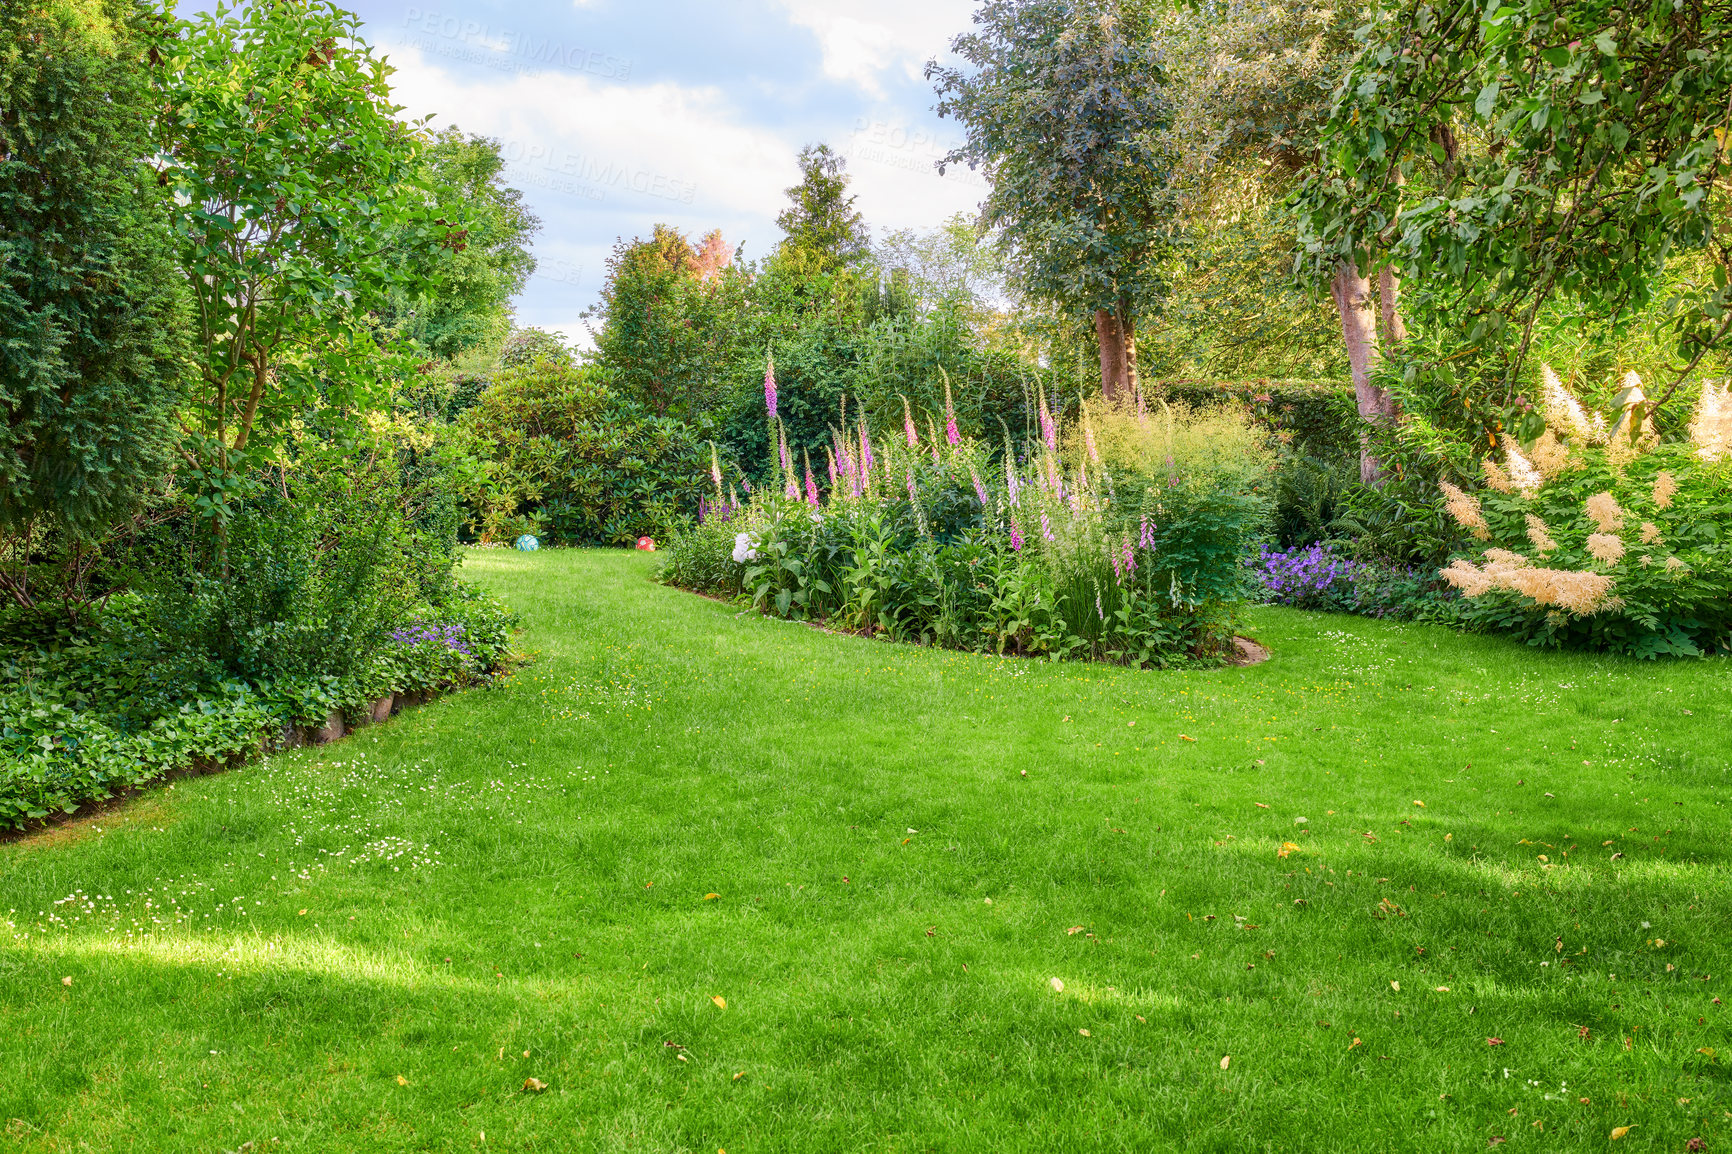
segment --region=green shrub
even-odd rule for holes
[[[1651,429],[1636,442],[1585,413],[1552,377],[1549,383],[1547,432],[1527,450],[1508,440],[1501,462],[1490,458],[1481,465],[1487,487],[1475,496],[1444,482],[1448,513],[1476,542],[1473,556],[1459,556],[1442,575],[1463,591],[1463,618],[1474,627],[1508,634],[1537,646],[1564,646],[1608,650],[1646,658],[1732,652],[1732,466],[1727,439],[1732,433],[1732,407],[1717,390],[1706,390],[1691,440],[1660,445]]]
[[[655,417],[622,399],[590,371],[544,360],[503,373],[458,420],[458,434],[485,465],[463,485],[472,525],[484,541],[500,539],[534,527],[558,544],[626,544],[641,536],[663,537],[696,509],[710,455],[688,426],[668,418]]]

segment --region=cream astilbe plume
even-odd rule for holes
[[[1697,456],[1704,461],[1715,462],[1732,453],[1732,386],[1725,384],[1717,386],[1710,382],[1704,384],[1703,391],[1689,428],[1690,439],[1695,444]]]
[[[1544,478],[1548,479],[1558,476],[1567,470],[1571,464],[1569,447],[1560,440],[1552,430],[1547,429],[1536,442],[1532,451],[1532,462]]]
[[[1508,579],[1510,587],[1541,605],[1558,607],[1578,616],[1590,616],[1605,609],[1618,607],[1622,602],[1609,596],[1614,585],[1613,578],[1582,571],[1531,568],[1515,571]]]
[[[1590,534],[1587,540],[1588,551],[1603,564],[1610,566],[1615,565],[1622,559],[1626,550],[1624,542],[1616,535],[1605,533]]]
[[[1552,368],[1548,365],[1541,367],[1544,390],[1544,414],[1547,424],[1555,430],[1570,437],[1579,444],[1598,444],[1605,440],[1606,431],[1603,419],[1596,414],[1591,417],[1584,410],[1579,402],[1562,383]]]
[[[1615,582],[1611,578],[1588,572],[1530,567],[1520,563],[1520,556],[1501,550],[1487,550],[1485,567],[1477,567],[1463,559],[1458,559],[1439,573],[1447,582],[1460,589],[1465,597],[1477,597],[1493,590],[1504,590],[1518,593],[1545,607],[1554,607],[1583,617],[1620,604],[1610,594]]]
[[[1601,533],[1616,533],[1622,528],[1624,514],[1610,491],[1592,495],[1585,504],[1586,512],[1595,522]]]
[[[1540,487],[1545,479],[1521,452],[1518,444],[1513,437],[1505,435],[1503,439],[1509,478],[1514,486],[1527,498],[1532,498]]]
[[[1511,494],[1515,493],[1515,487],[1508,473],[1494,460],[1488,458],[1482,462],[1482,471],[1489,487],[1498,492],[1505,494]]]
[[[1679,572],[1687,569],[1689,567],[1678,556],[1672,555],[1667,558],[1665,562],[1665,568],[1670,572]]]
[[[1494,588],[1494,580],[1492,576],[1464,559],[1456,559],[1450,566],[1440,571],[1440,575],[1451,585],[1461,590],[1466,597],[1478,597]]]
[[[1489,541],[1489,528],[1483,516],[1479,500],[1448,482],[1440,482],[1440,488],[1445,495],[1448,512],[1457,523],[1470,530],[1476,538]]]
[[[1662,530],[1652,522],[1643,522],[1640,528],[1640,536],[1643,544],[1663,543]]]
[[[1527,528],[1527,536],[1537,552],[1541,555],[1554,551],[1558,548],[1556,541],[1550,536],[1548,526],[1537,516],[1531,513],[1526,516]]]
[[[1674,497],[1678,490],[1678,486],[1675,479],[1669,471],[1662,471],[1656,475],[1652,493],[1655,506],[1660,509],[1666,509],[1672,506]]]

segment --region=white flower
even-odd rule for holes
[[[757,560],[757,553],[749,533],[741,532],[736,535],[732,558],[737,563],[743,563]]]

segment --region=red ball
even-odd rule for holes
[[[647,536],[638,538],[636,545],[637,550],[642,551],[655,551],[656,547],[654,540]]]

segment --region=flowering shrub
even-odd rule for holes
[[[1456,600],[1438,578],[1425,571],[1358,560],[1340,554],[1331,546],[1320,543],[1286,551],[1264,547],[1252,567],[1261,589],[1256,598],[1265,603],[1314,610],[1345,612],[1366,616],[1404,620],[1446,620],[1452,616],[1452,604]]]
[[[886,435],[859,421],[835,427],[820,470],[790,454],[774,410],[774,379],[767,374],[765,390],[774,479],[742,505],[713,478],[712,514],[669,543],[661,578],[682,587],[746,597],[766,614],[813,619],[872,635],[959,648],[1156,665],[1226,652],[1247,585],[1240,561],[1267,520],[1268,450],[1240,415],[1228,411],[1152,410],[1145,404],[1085,407],[1074,429],[1064,430],[1041,395],[1039,438],[994,460],[987,447],[960,434],[950,408],[922,431],[905,408],[901,428]]]
[[[1457,557],[1441,575],[1464,593],[1466,618],[1480,627],[1510,632],[1536,645],[1579,645],[1650,657],[1732,651],[1732,463],[1727,457],[1732,411],[1725,389],[1706,387],[1687,442],[1662,444],[1634,406],[1615,422],[1585,411],[1548,369],[1546,373],[1546,432],[1526,448],[1506,438],[1503,459],[1483,462],[1486,489],[1474,495],[1447,484],[1442,487],[1451,516],[1485,547],[1476,559]],[[1625,395],[1640,398],[1639,383],[1627,379]]]

